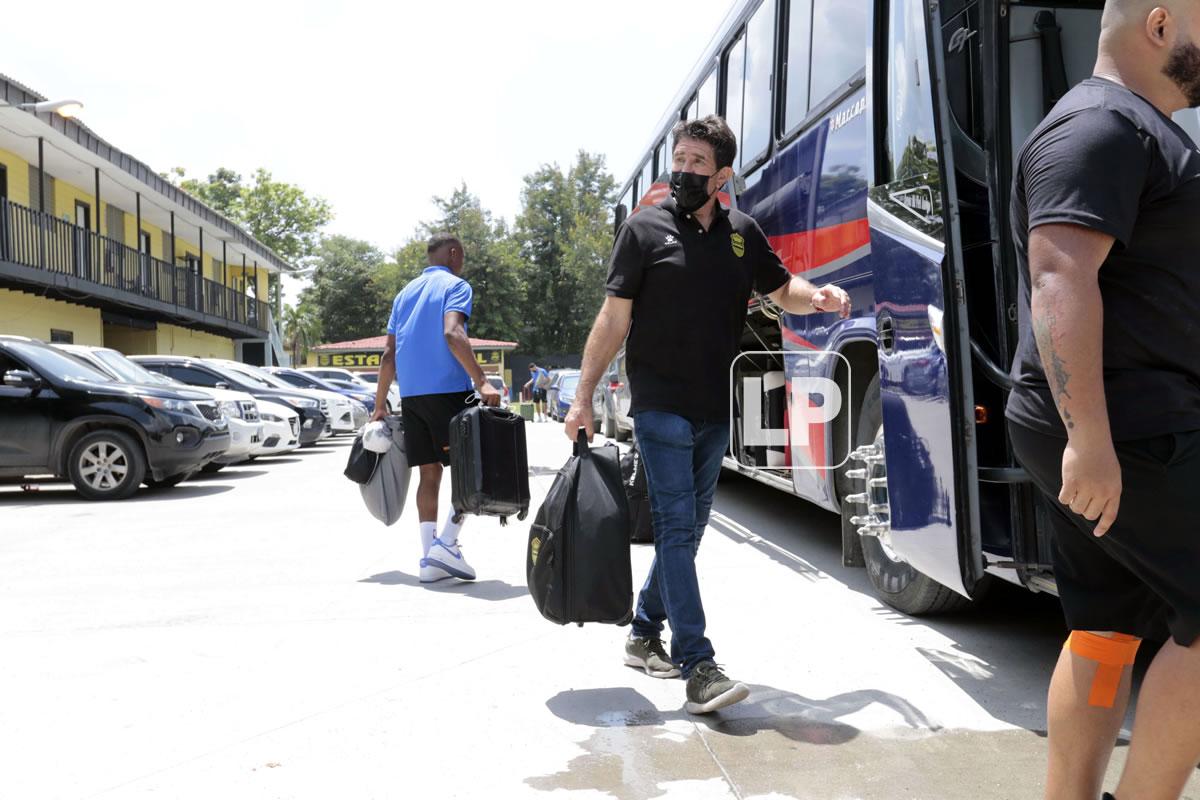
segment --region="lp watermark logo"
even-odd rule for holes
[[[842,387],[833,379],[839,358],[846,374],[845,395],[853,396],[850,362],[841,354],[833,351],[746,351],[739,354],[731,365],[730,451],[740,466],[750,469],[791,470],[823,470],[839,468],[845,464],[852,447],[851,424],[841,426],[845,433],[844,447],[838,449],[832,439],[833,423],[848,411]],[[838,464],[827,463],[836,449],[846,454]]]

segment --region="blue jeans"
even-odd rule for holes
[[[655,638],[662,634],[664,619],[670,622],[672,632],[671,659],[680,667],[685,680],[698,663],[715,658],[713,646],[705,635],[706,622],[699,589],[695,559],[709,516],[722,459],[728,447],[729,427],[727,422],[695,422],[678,415],[654,410],[635,414],[637,442],[646,473],[655,535],[655,557],[638,602],[632,629],[633,636]]]

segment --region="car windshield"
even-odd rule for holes
[[[238,365],[237,367],[229,366],[227,370],[243,378],[254,385],[270,388],[282,388],[291,390],[297,388],[283,380],[258,369],[250,365]],[[226,365],[219,365],[224,369]]]
[[[360,373],[359,377],[370,383],[376,384],[378,381],[378,375],[374,373]]]
[[[575,389],[579,381],[580,375],[567,375],[562,378],[560,389],[560,391],[573,390]]]
[[[9,345],[14,352],[40,372],[67,381],[81,381],[97,383],[111,383],[113,379],[93,366],[74,356],[47,346],[14,342]]]
[[[502,379],[496,376],[489,376],[488,381],[492,386],[498,390],[503,389],[504,385]]]
[[[236,383],[246,384],[252,386],[260,388],[278,388],[272,384],[260,379],[256,376],[226,367],[221,364],[207,362],[206,366],[223,377]]]
[[[91,351],[93,356],[126,383],[147,384],[154,384],[161,383],[161,377],[114,351],[104,349]]]

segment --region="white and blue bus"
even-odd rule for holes
[[[1014,154],[1066,89],[1093,73],[1103,3],[1006,0],[746,0],[735,5],[661,122],[621,195],[617,222],[668,195],[669,131],[676,121],[718,112],[738,135],[737,183],[722,198],[756,218],[790,271],[817,283],[836,282],[851,294],[855,311],[848,321],[831,314],[795,316],[780,313],[761,299],[751,305],[743,346],[735,377],[756,377],[767,391],[761,398],[741,397],[743,380],[733,380],[735,415],[752,402],[770,427],[790,430],[786,445],[744,445],[736,423],[727,466],[841,514],[844,563],[867,568],[876,591],[892,606],[915,615],[963,606],[991,576],[1052,593],[1055,589],[1048,538],[1034,491],[1012,459],[1003,413],[1017,337],[1018,294],[1008,212]],[[790,384],[811,377],[837,382],[844,411],[826,425],[792,407]],[[1185,112],[1176,119],[1194,135],[1200,133],[1195,112]]]

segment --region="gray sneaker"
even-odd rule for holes
[[[631,636],[627,639],[625,647],[625,665],[642,669],[651,677],[667,679],[679,677],[680,671],[671,661],[664,648],[662,640],[657,638],[643,638]]]
[[[729,679],[713,661],[705,661],[698,664],[687,681],[685,710],[691,714],[706,714],[745,700],[751,692],[745,684]]]

